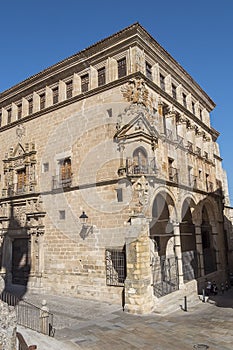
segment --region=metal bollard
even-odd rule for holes
[[[187,312],[187,296],[184,296],[184,306],[183,310]]]

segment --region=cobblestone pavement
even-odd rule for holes
[[[71,344],[73,349],[95,349],[104,350],[111,349],[131,350],[129,349],[163,350],[178,349],[183,350],[194,349],[196,344],[204,344],[208,346],[210,350],[233,350],[233,288],[222,295],[213,296],[211,302],[205,303],[201,303],[192,308],[188,308],[187,312],[180,310],[167,316],[161,316],[157,314],[144,315],[142,316],[129,314],[123,311],[119,306],[101,302],[47,295],[26,294],[27,299],[39,305],[42,299],[46,299],[51,312],[54,312],[55,334],[55,339],[62,341],[61,350],[70,349]]]

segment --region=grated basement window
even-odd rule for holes
[[[125,250],[124,248],[122,249],[106,249],[105,253],[106,267],[106,284],[110,286],[124,286],[124,282],[126,277],[126,261]]]

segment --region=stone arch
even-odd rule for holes
[[[202,217],[201,226],[202,247],[203,249],[204,269],[204,273],[207,274],[211,273],[217,270],[217,263],[216,252],[213,234],[213,225],[215,221],[214,218],[214,213],[210,206],[209,207],[209,202],[207,202],[203,204],[202,209],[202,214],[201,219]]]
[[[140,146],[133,150],[133,155],[134,173],[135,174],[139,173],[140,174],[147,174],[148,172],[148,155],[146,149],[142,146]]]
[[[152,207],[152,218],[150,226],[150,236],[154,241],[155,247],[157,251],[160,256],[166,256],[167,254],[171,254],[171,246],[174,232],[173,231],[173,226],[171,218],[175,215],[176,216],[175,202],[168,192],[164,190],[157,193],[154,199]]]
[[[198,277],[198,256],[196,248],[195,226],[193,222],[193,213],[195,209],[196,204],[192,198],[187,196],[184,200],[182,204],[181,212],[180,233],[181,250],[182,256],[182,262],[184,281],[185,282],[189,281]]]

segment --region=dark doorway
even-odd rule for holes
[[[12,245],[12,283],[14,284],[27,285],[28,280],[30,271],[30,260],[29,243],[29,239],[27,238],[17,238],[13,240]]]

